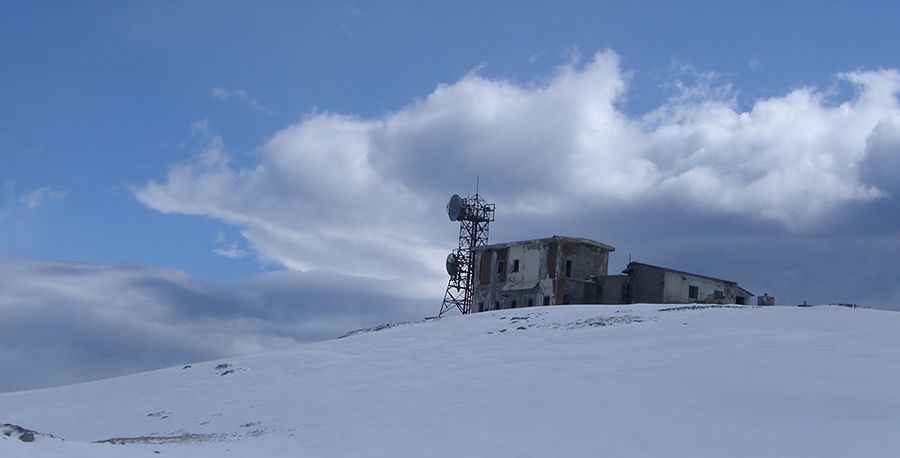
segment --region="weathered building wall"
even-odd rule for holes
[[[567,303],[598,303],[601,289],[597,279],[606,276],[609,249],[578,239],[553,237],[549,238],[485,247],[477,252],[475,266],[476,289],[473,298],[473,306],[475,311],[538,305],[551,305]]]
[[[630,296],[630,278],[626,275],[612,275],[604,277],[602,282],[600,299],[598,303],[603,304],[622,304],[627,303]]]
[[[542,272],[542,246],[538,245],[513,245],[508,248],[506,282],[503,286],[503,290],[513,290],[531,288],[540,280]]]
[[[631,264],[628,269],[630,278],[630,297],[625,299],[626,302],[637,303],[658,303],[662,302],[665,274],[664,270],[656,267],[638,264]]]
[[[542,304],[544,296],[552,295],[552,282],[547,276],[547,251],[541,241],[530,241],[525,243],[479,250],[476,254],[476,277],[478,281],[473,299],[475,311],[482,311]]]
[[[613,247],[584,239],[554,236],[550,238],[492,245],[476,251],[475,270],[476,285],[473,295],[473,311],[481,311],[540,305],[573,304],[675,303],[750,303],[752,294],[730,281],[637,262],[630,263],[623,275],[608,275],[608,259]]]
[[[704,277],[676,272],[666,271],[665,276],[665,286],[661,302],[670,303],[734,303],[735,295],[731,283]],[[690,286],[697,288],[696,297],[690,297]]]
[[[557,265],[557,284],[555,290],[555,303],[562,304],[589,303],[595,303],[599,302],[600,285],[599,280],[608,274],[608,251],[598,246],[575,241],[561,240],[559,252],[560,254]]]
[[[626,271],[629,275],[629,288],[622,298],[623,302],[640,303],[710,303],[731,304],[738,303],[749,304],[752,294],[741,288],[734,282],[686,272],[639,263],[630,263]],[[613,292],[609,292],[608,300],[612,300]]]

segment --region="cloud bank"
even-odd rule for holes
[[[894,198],[896,183],[900,110],[897,98],[900,76],[896,70],[855,71],[836,75],[834,88],[799,87],[781,95],[755,100],[741,111],[733,88],[708,78],[692,83],[672,82],[677,93],[649,113],[629,116],[622,107],[629,90],[629,75],[614,52],[602,51],[586,62],[562,65],[547,79],[527,84],[486,77],[474,71],[393,112],[374,118],[317,112],[280,131],[259,148],[258,162],[250,167],[235,167],[222,142],[214,143],[191,161],[173,165],[164,179],[147,183],[135,190],[140,203],[162,212],[205,216],[238,226],[251,247],[265,257],[293,270],[317,269],[378,278],[409,279],[409,289],[433,293],[443,281],[442,258],[455,238],[443,215],[443,204],[450,193],[465,193],[475,176],[480,176],[488,197],[498,202],[498,225],[533,228],[546,233],[507,230],[505,235],[539,236],[602,224],[615,233],[617,215],[632,214],[630,221],[683,219],[687,226],[703,220],[719,222],[707,231],[719,235],[748,226],[800,235],[820,232],[845,216],[850,209]],[[660,227],[656,239],[667,235]]]
[[[633,252],[637,259],[738,280],[756,293],[774,293],[783,302],[854,302],[887,307],[900,303],[894,270],[884,268],[900,261],[900,109],[897,98],[900,76],[896,70],[854,71],[837,75],[829,88],[802,86],[779,95],[739,104],[736,89],[709,73],[670,82],[675,94],[651,111],[638,115],[625,112],[630,78],[614,52],[604,50],[585,63],[570,62],[540,81],[521,83],[471,73],[381,117],[367,118],[337,113],[314,113],[279,131],[259,147],[254,164],[236,166],[222,138],[209,132],[205,121],[194,126],[205,145],[194,158],[171,166],[165,177],[133,188],[138,201],[159,212],[204,216],[236,227],[244,241],[215,238],[217,255],[236,259],[253,253],[286,269],[225,286],[205,285],[166,269],[29,261],[0,265],[0,366],[5,368],[0,391],[65,383],[262,350],[339,335],[349,329],[434,314],[445,284],[443,258],[456,241],[455,227],[445,218],[444,205],[450,193],[468,193],[475,176],[481,176],[482,191],[499,205],[493,241],[563,234],[591,237],[620,247],[611,269]]]
[[[21,260],[0,265],[0,392],[79,382],[192,362],[286,347],[297,343],[336,337],[352,329],[388,322],[421,318],[419,302],[398,294],[389,283],[317,273],[280,272],[265,274],[226,286],[204,285],[177,271],[140,267]]]

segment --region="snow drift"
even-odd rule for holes
[[[896,456],[900,453],[900,394],[895,383],[900,377],[900,313],[838,307],[720,307],[714,308],[629,305],[542,307],[499,311],[396,326],[278,352],[220,361],[187,364],[173,368],[66,387],[0,394],[0,421],[32,431],[35,440],[26,443],[14,434],[0,436],[0,457],[72,457],[208,456],[415,457],[488,456],[492,457],[609,456],[761,457]]]

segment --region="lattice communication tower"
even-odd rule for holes
[[[468,314],[472,309],[472,302],[474,290],[474,270],[475,252],[477,248],[487,245],[489,234],[489,223],[494,221],[495,204],[487,203],[476,191],[474,195],[467,197],[453,195],[447,205],[447,211],[450,221],[459,221],[459,229],[458,248],[449,254],[446,261],[447,272],[450,277],[443,301],[438,316],[442,316],[449,311],[455,308],[462,314]]]

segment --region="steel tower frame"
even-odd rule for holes
[[[459,221],[458,247],[453,253],[456,257],[458,267],[456,275],[451,275],[440,310],[437,316],[440,317],[449,311],[455,308],[462,314],[467,314],[471,312],[474,289],[474,273],[475,252],[479,247],[486,246],[489,236],[489,224],[494,221],[495,205],[487,203],[477,192],[473,195],[462,199],[462,203]]]

